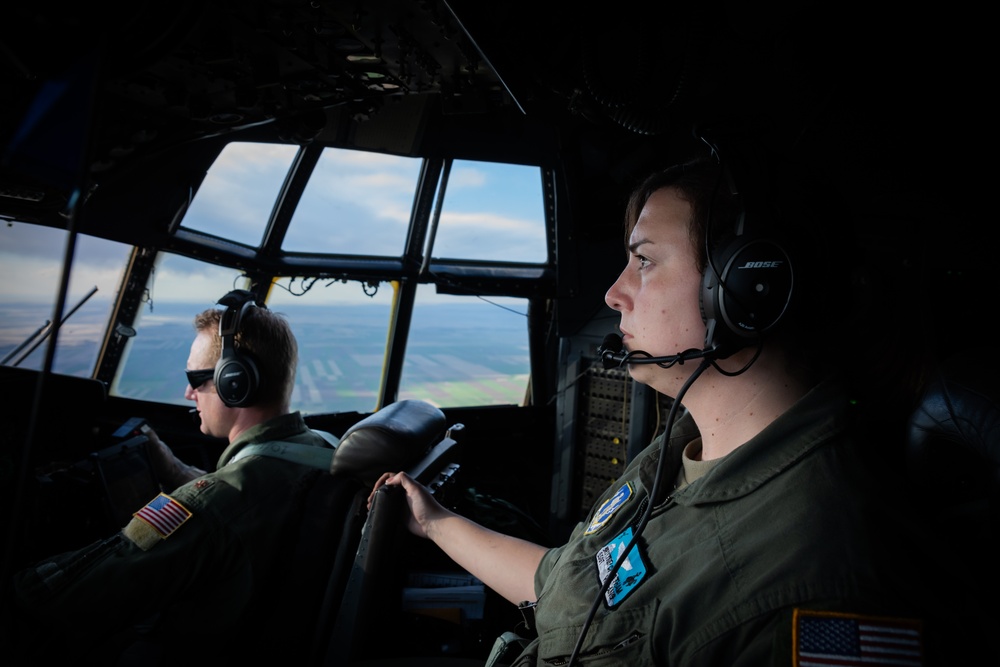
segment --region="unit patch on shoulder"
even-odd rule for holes
[[[594,533],[601,529],[619,508],[629,500],[633,493],[632,488],[630,483],[626,482],[623,486],[618,489],[613,496],[604,502],[596,512],[589,527],[586,529],[585,534],[589,535]]]
[[[172,534],[192,516],[191,512],[170,496],[161,493],[140,510],[134,514],[132,519],[123,530],[124,535],[145,551]]]
[[[851,666],[893,665],[901,667],[921,667],[924,663],[921,622],[915,619],[878,617],[850,614],[796,609],[793,616],[792,641],[793,666],[826,665]]]

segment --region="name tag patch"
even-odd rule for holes
[[[585,534],[589,535],[594,533],[601,529],[620,507],[626,503],[633,496],[633,491],[630,483],[625,483],[622,487],[617,490],[614,495],[602,504],[595,514],[589,527],[586,529]]]
[[[617,606],[631,594],[645,578],[647,573],[647,568],[641,557],[637,544],[629,550],[628,555],[619,567],[605,593],[605,603],[610,608]],[[600,581],[602,585],[607,579],[616,562],[621,557],[632,538],[633,534],[631,526],[600,550],[595,557]]]

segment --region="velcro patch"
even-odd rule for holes
[[[647,568],[639,551],[638,545],[633,545],[614,576],[605,593],[605,601],[608,608],[614,608],[630,595],[646,576]],[[619,558],[623,556],[626,546],[632,541],[633,531],[629,526],[625,531],[616,537],[598,552],[595,558],[598,570],[599,582],[604,584]]]
[[[804,667],[823,665],[852,666],[891,665],[902,667],[921,667],[924,663],[922,627],[920,621],[915,619],[876,617],[851,614],[796,609],[793,616],[793,667]]]
[[[630,483],[626,482],[623,486],[619,488],[611,498],[607,499],[595,513],[591,523],[584,533],[587,535],[593,534],[603,527],[619,508],[627,502],[631,497],[633,493],[632,487]]]
[[[122,530],[123,535],[138,546],[142,551],[147,551],[157,544],[163,539],[158,532],[154,529],[148,523],[133,516],[129,523]]]
[[[165,539],[171,535],[192,516],[191,512],[173,498],[162,493],[155,498],[133,515],[133,518],[123,531],[126,536],[144,550],[148,550],[160,540]]]

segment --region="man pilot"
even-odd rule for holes
[[[38,652],[83,663],[110,663],[109,646],[129,645],[132,652],[151,651],[156,658],[142,657],[141,662],[175,663],[177,658],[209,659],[220,636],[231,635],[240,627],[279,561],[287,527],[294,526],[300,498],[320,470],[307,464],[266,456],[247,455],[255,445],[280,441],[317,449],[336,446],[336,437],[306,428],[302,415],[289,409],[297,364],[298,344],[285,318],[254,302],[250,293],[238,289],[220,300],[226,309],[210,308],[194,317],[195,335],[187,362],[185,398],[194,401],[204,434],[229,440],[213,472],[206,473],[177,459],[150,429],[151,457],[166,491],[145,505],[120,532],[79,550],[49,558],[15,575],[16,617],[26,625],[16,631],[24,643],[25,659],[35,660]]]

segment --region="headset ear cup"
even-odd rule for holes
[[[217,393],[225,404],[230,407],[247,407],[253,403],[260,383],[259,372],[256,365],[252,359],[245,354],[235,353],[229,356],[221,358],[216,366],[214,379]]]
[[[714,254],[703,276],[701,300],[702,315],[707,327],[705,346],[731,352],[751,344],[776,326],[786,312],[791,299],[794,286],[794,271],[789,255],[781,245],[771,240],[740,236]]]
[[[236,349],[235,339],[246,312],[257,307],[249,292],[235,289],[218,302],[228,307],[220,318],[219,334],[222,340],[222,349],[220,358],[216,365],[214,376],[216,392],[228,407],[247,407],[253,403],[260,386],[260,376],[258,368],[251,356]]]

